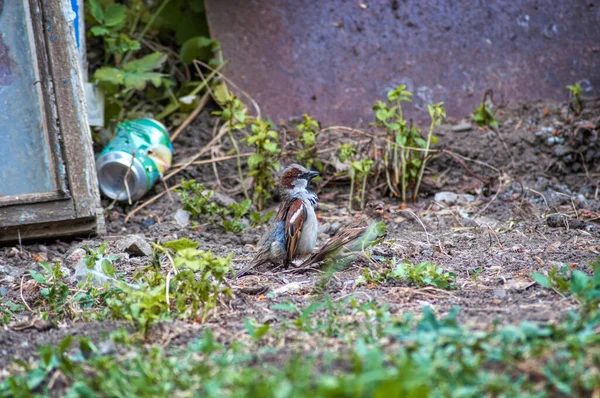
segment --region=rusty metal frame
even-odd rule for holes
[[[0,242],[22,239],[50,237],[79,234],[92,234],[103,231],[103,220],[99,199],[91,137],[87,119],[79,57],[74,41],[72,27],[66,16],[68,1],[62,0],[48,2],[40,0],[23,0],[31,21],[30,29],[35,46],[36,72],[39,80],[33,83],[39,86],[42,102],[41,106],[47,143],[49,148],[60,148],[60,150],[50,150],[54,191],[6,197],[0,200]]]

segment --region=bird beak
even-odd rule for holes
[[[320,175],[321,174],[317,171],[309,171],[307,174],[307,180],[310,181],[314,178]]]
[[[384,205],[382,204],[378,204],[375,210],[377,214],[383,214],[384,212]]]

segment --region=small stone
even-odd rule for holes
[[[65,266],[61,265],[60,267],[60,271],[63,275],[65,277],[70,277],[72,273],[71,269]]]
[[[153,218],[149,217],[142,220],[141,225],[143,227],[147,228],[155,224],[155,220]],[[125,230],[125,228],[122,229]]]
[[[554,154],[555,156],[560,158],[570,153],[571,152],[571,148],[566,145],[557,145],[554,150]]]
[[[211,200],[218,204],[218,205],[223,207],[227,207],[232,204],[237,204],[236,200],[229,196],[215,191],[211,199]]]
[[[452,127],[451,130],[454,132],[464,132],[472,130],[472,124],[467,122],[462,122]]]
[[[174,216],[174,218],[176,222],[179,226],[184,227],[188,226],[190,223],[190,213],[180,208],[176,212]]]
[[[458,198],[458,194],[451,192],[442,191],[435,194],[434,199],[434,201],[439,202],[444,202],[448,204],[454,204],[457,202]]]
[[[507,294],[505,289],[497,289],[492,292],[493,296],[500,298],[506,298]]]
[[[0,264],[0,275],[5,275],[10,276],[16,278],[20,278],[26,271],[23,267],[19,267],[7,265],[4,265]]]
[[[13,257],[20,253],[19,252],[19,251],[16,247],[12,247],[14,248],[11,248],[7,255],[9,257]]]
[[[6,296],[7,292],[8,292],[6,288],[4,287],[0,287],[0,296]]]
[[[82,248],[76,248],[71,250],[70,250],[66,253],[65,257],[65,261],[66,265],[71,266],[69,267],[75,268],[75,266],[80,260],[84,258],[87,254],[86,250]]]
[[[147,242],[143,236],[137,235],[130,235],[121,239],[116,242],[116,246],[119,251],[125,252],[133,256],[150,256],[152,253],[152,249],[151,245]]]
[[[448,204],[455,204],[460,201],[460,202],[464,202],[469,203],[475,201],[475,196],[468,194],[458,194],[453,192],[443,191],[435,194],[434,199],[435,202],[444,202]]]

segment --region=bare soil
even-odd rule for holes
[[[582,116],[567,115],[566,104],[539,102],[509,105],[498,112],[501,128],[496,132],[475,127],[465,132],[452,131],[457,121],[439,126],[440,148],[462,156],[467,170],[451,155],[442,151],[430,164],[424,193],[418,203],[403,208],[395,198],[385,198],[390,208],[386,241],[375,249],[373,254],[387,258],[407,259],[414,263],[430,261],[456,274],[457,290],[443,290],[395,282],[357,286],[353,283],[369,263],[362,259],[336,276],[327,284],[327,292],[335,301],[353,295],[360,301],[374,300],[389,305],[391,312],[419,311],[426,304],[442,315],[455,306],[461,306],[460,320],[475,328],[488,329],[494,322],[513,323],[529,320],[544,323],[555,322],[576,305],[573,301],[533,283],[529,276],[533,272],[546,272],[554,265],[566,264],[589,273],[589,264],[600,252],[598,185],[600,178],[600,101],[589,100]],[[125,216],[135,206],[119,206],[106,211],[107,235],[86,240],[31,243],[0,248],[0,297],[17,302],[30,302],[35,299],[27,269],[37,268],[36,262],[42,260],[65,262],[65,256],[72,248],[86,244],[92,248],[107,240],[114,251],[114,241],[127,234],[143,234],[148,241],[164,241],[185,237],[200,242],[200,247],[224,256],[233,250],[236,265],[240,266],[251,259],[264,228],[251,229],[236,235],[209,224],[181,227],[172,218],[180,206],[176,194],[164,196],[137,213],[125,224]],[[218,340],[235,341],[244,333],[243,319],[250,317],[260,322],[277,321],[269,307],[276,302],[309,303],[315,299],[311,292],[319,273],[297,274],[271,268],[231,281],[235,288],[264,288],[269,292],[287,285],[291,288],[271,299],[264,294],[237,294],[228,308],[223,307],[205,325],[180,322],[166,323],[153,327],[148,342],[180,347],[199,335],[204,327],[212,327]],[[100,344],[109,332],[127,324],[123,322],[67,322],[40,326],[23,314],[24,326],[9,325],[0,330],[0,366],[13,358],[30,359],[40,345],[55,344],[68,334],[88,336]],[[321,188],[328,175],[315,186],[321,198],[319,213],[322,229],[319,239],[321,244],[352,216],[345,208],[348,191],[347,183],[334,181]],[[190,167],[169,182],[169,186],[182,178],[194,178],[221,193],[240,199],[234,159],[217,163]],[[177,139],[174,146],[175,162],[181,162],[195,153],[212,138],[213,122],[208,108]],[[132,275],[135,270],[150,263],[151,257],[124,257],[116,262],[119,271]],[[579,222],[573,224],[561,223],[548,225],[547,216],[558,213]],[[434,200],[434,193],[451,192],[460,195],[455,203]],[[229,155],[229,143],[225,140],[212,152],[215,157]],[[144,199],[165,189],[159,183]],[[270,205],[275,209],[278,204],[275,198]]]

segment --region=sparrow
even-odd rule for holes
[[[318,232],[318,223],[315,211],[318,199],[317,195],[309,189],[309,182],[321,173],[314,171],[310,171],[298,164],[292,164],[283,171],[278,185],[282,195],[282,203],[269,229],[262,238],[259,245],[259,251],[255,258],[245,267],[237,272],[237,277],[241,276],[256,267],[266,263],[279,263],[283,261],[283,266],[288,267],[294,258],[311,253],[315,249]]]
[[[372,201],[367,204],[362,215],[360,217],[341,229],[316,252],[314,253],[300,265],[300,268],[305,268],[329,258],[333,260],[338,260],[352,255],[363,250],[371,245],[374,240],[377,239],[380,232],[377,226],[383,215],[385,206],[383,202],[379,201]]]

